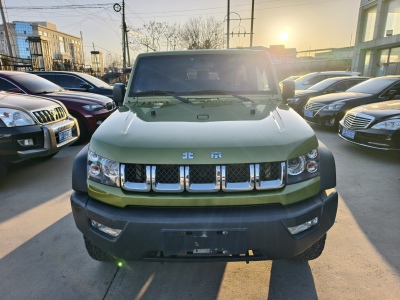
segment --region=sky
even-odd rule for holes
[[[360,0],[254,0],[253,46],[285,45],[286,48],[295,48],[300,51],[328,48],[348,47],[354,45]],[[59,31],[80,37],[82,32],[85,56],[89,58],[89,53],[95,49],[107,54],[122,55],[122,13],[114,11],[113,6],[117,1],[105,0],[1,0],[5,9],[7,21],[47,21],[55,24]],[[141,28],[145,24],[151,21],[182,24],[193,17],[213,17],[221,21],[226,20],[228,0],[125,0],[126,25],[130,28]],[[230,0],[230,31],[251,33],[251,12],[252,0]],[[241,46],[246,47],[250,45],[249,35],[245,37],[235,35],[230,37],[230,47]],[[90,5],[90,7],[77,8],[73,5]],[[132,49],[131,58],[137,54]]]

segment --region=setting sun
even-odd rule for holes
[[[287,40],[288,36],[288,33],[286,32],[281,32],[279,36],[279,37],[282,42]]]

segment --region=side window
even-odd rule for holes
[[[400,83],[397,83],[389,89],[385,94],[385,96],[389,96],[391,100],[392,99],[400,99]]]
[[[346,90],[349,88],[348,84],[349,82],[339,82],[335,84],[329,89],[335,90],[333,91],[337,92],[341,92]]]
[[[0,79],[0,90],[4,91],[17,92],[21,92],[21,90],[13,84],[8,81],[1,78]]]
[[[346,82],[346,90],[357,84],[363,82],[359,80],[350,80]]]
[[[324,78],[325,80],[325,76],[319,75],[315,76],[314,77],[309,79],[308,81],[310,85],[313,85],[323,80]]]
[[[54,75],[50,74],[40,74],[39,76],[52,82],[58,84],[58,82],[56,82],[56,79]]]
[[[65,88],[81,88],[80,85],[85,83],[84,81],[74,76],[66,75],[60,75],[59,78],[59,85]]]

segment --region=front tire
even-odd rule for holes
[[[313,260],[317,258],[322,254],[325,244],[327,234],[324,234],[321,238],[305,251],[292,258],[292,260],[301,261],[306,261]]]
[[[84,240],[86,249],[88,253],[91,257],[92,259],[103,262],[113,262],[117,260],[112,256],[99,248],[93,244],[91,242],[86,236],[84,236]]]

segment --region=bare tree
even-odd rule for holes
[[[189,19],[182,27],[180,36],[182,40],[186,45],[187,49],[218,49],[223,48],[224,44],[223,33],[223,21],[217,21],[214,17],[210,17],[205,20],[201,17],[195,17]]]

